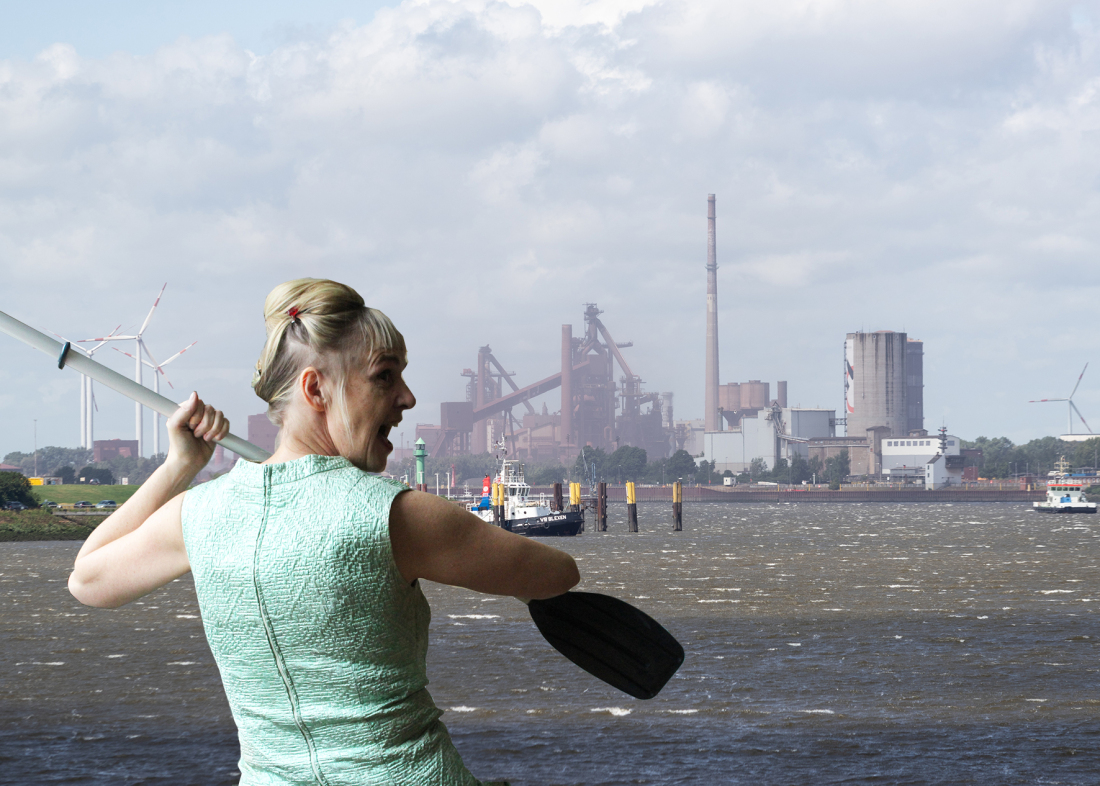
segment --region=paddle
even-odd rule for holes
[[[683,663],[684,649],[664,628],[643,612],[616,598],[587,592],[568,592],[555,598],[526,601],[535,624],[550,644],[578,666],[607,683],[639,699],[653,698]],[[58,368],[70,367],[125,396],[169,418],[178,408],[177,404],[83,355],[70,350],[70,343],[63,344],[0,311],[0,330],[57,359]],[[267,452],[231,433],[220,443],[250,461],[262,461],[270,456]]]
[[[572,591],[549,599],[528,601],[529,610],[536,625],[547,641],[576,665],[612,686],[638,699],[649,699],[655,697],[684,661],[684,650],[676,639],[658,623],[642,611],[619,599],[601,594]]]

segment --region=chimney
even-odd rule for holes
[[[719,408],[719,366],[718,343],[716,237],[715,216],[715,195],[711,193],[708,197],[708,249],[707,272],[707,313],[706,358],[705,414],[704,428],[705,432],[716,432],[721,430]]]
[[[573,408],[572,385],[572,325],[562,325],[562,338],[561,401],[561,444],[570,445],[574,444],[572,420]]]

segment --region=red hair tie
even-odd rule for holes
[[[286,312],[291,319],[296,322],[298,321],[299,309],[296,307],[292,307]]]

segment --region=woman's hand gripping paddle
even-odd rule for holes
[[[642,611],[619,599],[601,594],[572,591],[549,599],[526,601],[533,620],[541,633],[552,646],[581,668],[612,686],[638,699],[649,699],[655,697],[684,661],[684,650],[677,640],[658,623]]]

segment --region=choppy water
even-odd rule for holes
[[[543,642],[520,603],[434,585],[426,588],[433,607],[431,689],[466,763],[481,778],[509,778],[515,784],[835,783],[1088,784],[1100,783],[1100,623],[1100,517],[1043,517],[1014,504],[686,505],[684,533],[671,533],[666,505],[640,505],[641,534],[627,534],[623,510],[612,510],[611,532],[555,541],[580,559],[584,589],[613,593],[649,611],[683,642],[688,660],[658,699],[634,701],[577,670]],[[84,609],[68,596],[64,583],[76,543],[0,543],[0,784],[235,784],[237,749],[233,725],[202,632],[191,584],[187,579],[117,612]]]

